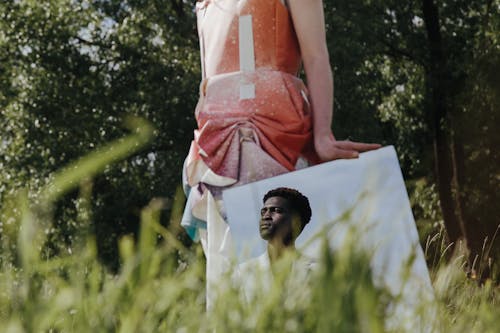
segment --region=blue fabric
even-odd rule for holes
[[[192,216],[186,220],[184,220],[184,216],[181,225],[186,231],[186,232],[193,241],[199,241],[199,234],[198,230],[201,229],[205,229],[206,231],[207,226],[205,221],[198,219],[191,214],[188,215]],[[187,212],[188,210],[184,211]]]
[[[183,216],[181,221],[181,225],[189,236],[193,241],[198,242],[200,238],[198,230],[201,229],[207,229],[207,225],[205,221],[199,219],[194,216],[191,211],[191,196],[190,198],[191,187],[187,186],[184,186],[184,191],[188,199],[187,200]]]

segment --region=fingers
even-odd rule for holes
[[[336,144],[337,147],[346,150],[351,150],[361,152],[363,152],[380,148],[381,146],[380,144],[364,143],[349,141],[337,141]]]
[[[353,150],[337,149],[335,158],[338,159],[349,159],[358,158],[359,154],[357,151]]]
[[[319,158],[323,161],[329,161],[339,159],[350,159],[357,158],[360,154],[356,151],[337,148],[331,147],[333,148],[326,151],[318,152]]]
[[[315,141],[315,145],[316,151],[319,157],[323,161],[329,161],[337,159],[349,159],[358,158],[360,153],[380,148],[382,146],[379,144],[367,143],[348,141],[350,140],[336,141],[333,137],[328,139],[330,140]]]

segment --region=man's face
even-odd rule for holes
[[[261,210],[261,216],[259,226],[260,235],[265,241],[275,240],[279,240],[286,242],[293,239],[294,213],[287,199],[280,197],[269,197]]]

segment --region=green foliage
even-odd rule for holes
[[[54,173],[78,158],[126,134],[121,124],[125,115],[136,115],[148,120],[155,125],[155,138],[150,145],[113,164],[107,164],[96,177],[66,192],[49,212],[53,219],[50,227],[45,228],[47,243],[43,250],[44,258],[71,253],[86,239],[81,230],[95,235],[99,257],[117,272],[119,268],[118,240],[124,233],[137,236],[142,209],[154,197],[172,198],[178,188],[183,159],[188,149],[194,126],[194,110],[200,77],[198,45],[192,1],[168,0],[52,0],[48,1],[0,1],[0,228],[5,248],[15,249],[15,220],[22,214],[17,193],[25,187],[30,203],[42,200],[41,190],[50,183]],[[442,224],[433,169],[431,99],[428,74],[431,66],[422,3],[387,0],[324,0],[327,38],[335,74],[335,96],[334,131],[337,137],[395,145],[402,165],[423,243],[434,234],[441,232]],[[440,15],[440,27],[449,74],[447,78],[449,116],[442,125],[455,135],[462,154],[455,157],[464,170],[455,176],[461,186],[460,195],[464,202],[465,220],[483,235],[490,234],[486,248],[494,255],[499,255],[500,241],[490,239],[498,226],[500,182],[498,167],[500,163],[498,124],[499,94],[499,0],[467,1],[436,1]],[[173,200],[165,199],[161,205],[166,213],[160,216],[161,225],[174,229],[182,208],[182,195],[177,194]],[[175,229],[176,237],[187,243],[180,230]],[[437,248],[433,258],[442,256]],[[176,210],[169,220],[169,212]]]
[[[327,39],[335,72],[335,105],[334,130],[338,137],[377,141],[395,145],[406,178],[414,182],[424,178],[425,187],[416,191],[413,201],[423,203],[415,211],[416,218],[425,229],[424,233],[440,231],[439,217],[432,210],[427,212],[420,209],[425,206],[434,209],[434,204],[422,202],[422,193],[434,191],[436,180],[436,160],[441,158],[433,153],[434,129],[438,127],[444,128],[444,135],[453,139],[453,164],[455,169],[450,171],[454,184],[444,184],[459,194],[456,199],[461,201],[461,214],[469,232],[468,243],[478,250],[487,236],[488,246],[493,244],[491,255],[498,257],[500,253],[500,242],[491,239],[498,227],[498,196],[500,189],[498,174],[499,157],[498,153],[499,127],[498,73],[500,61],[499,1],[426,1],[437,5],[438,25],[444,57],[442,89],[446,91],[446,100],[442,101],[448,113],[435,124],[432,88],[439,83],[429,74],[434,66],[427,28],[429,24],[423,12],[423,1],[406,2],[387,0],[363,1],[333,1],[325,0],[325,15],[328,32]],[[430,215],[437,216],[426,225]],[[437,198],[443,201],[450,198]]]
[[[439,331],[446,332],[494,332],[499,331],[495,323],[500,313],[500,296],[497,286],[489,279],[483,286],[478,287],[477,283],[473,280],[465,278],[463,271],[463,267],[465,264],[463,257],[455,257],[453,261],[447,265],[443,265],[437,270],[434,283],[436,295],[440,307],[439,312],[442,319],[439,326]]]
[[[148,149],[140,150],[119,163],[110,165],[93,181],[92,196],[93,216],[91,228],[96,231],[100,257],[117,269],[117,253],[116,242],[119,235],[136,232],[141,209],[152,196],[172,196],[179,181],[183,158],[187,152],[194,127],[193,111],[197,96],[199,76],[198,50],[192,6],[184,2],[140,1],[84,1],[53,0],[49,1],[9,1],[0,3],[0,201],[5,205],[18,189],[27,187],[32,198],[39,196],[38,190],[48,183],[50,174],[97,147],[124,135],[121,123],[124,115],[136,115],[147,119],[155,125],[155,139]],[[51,253],[58,253],[71,248],[78,228],[78,192],[72,191],[56,204],[54,227],[50,229],[48,237],[52,240]],[[170,201],[165,209],[170,210]]]
[[[436,192],[435,184],[430,184],[426,178],[422,178],[414,181],[410,181],[406,183],[407,188],[411,195],[411,205],[414,215],[418,217],[416,221],[420,236],[421,236],[421,244],[430,235],[441,228],[444,227],[438,201],[440,201]]]
[[[334,130],[339,136],[372,141],[395,145],[405,173],[412,176],[422,174],[422,167],[427,171],[425,162],[430,162],[425,156],[426,146],[429,142],[423,99],[424,89],[421,62],[415,58],[420,57],[424,51],[421,46],[425,39],[423,27],[412,23],[413,15],[419,15],[416,3],[404,3],[393,1],[325,1],[325,13],[328,31],[327,40],[335,72],[335,105]]]
[[[290,269],[294,258],[286,257],[277,264],[273,281],[261,281],[274,287],[269,291],[263,289],[250,301],[242,297],[241,290],[226,287],[232,283],[221,278],[220,284],[227,291],[219,297],[213,310],[207,315],[205,308],[205,266],[200,253],[187,248],[168,230],[159,223],[166,203],[160,199],[152,200],[141,212],[141,226],[138,239],[128,236],[122,237],[119,243],[121,270],[113,274],[98,260],[95,236],[84,227],[91,223],[92,212],[90,179],[104,170],[109,163],[118,163],[151,140],[154,131],[148,123],[137,119],[129,121],[131,134],[87,155],[54,175],[48,185],[40,189],[38,200],[30,200],[26,192],[21,192],[11,205],[4,206],[2,214],[10,218],[10,232],[2,234],[0,270],[0,331],[5,332],[85,332],[90,331],[135,332],[179,331],[184,332],[242,331],[263,332],[385,332],[386,318],[385,309],[388,303],[397,299],[374,285],[368,255],[357,251],[354,237],[339,250],[332,252],[326,245],[317,270],[307,281],[289,288]],[[495,332],[498,313],[498,293],[489,282],[481,288],[467,280],[461,269],[462,259],[442,266],[435,276],[438,314],[436,324],[443,331]],[[78,219],[83,225],[77,246],[72,247],[74,252],[45,257],[41,250],[53,221],[51,214],[53,207],[66,192],[80,187]],[[422,309],[421,320],[425,323],[427,312]]]
[[[384,330],[383,307],[391,298],[372,284],[366,256],[350,249],[334,254],[326,250],[318,273],[310,282],[310,291],[300,294],[302,302],[292,301],[283,288],[258,296],[253,303],[243,302],[239,290],[229,290],[208,317],[205,311],[204,263],[201,254],[184,247],[176,224],[182,212],[183,194],[179,189],[180,171],[194,128],[193,110],[196,102],[200,72],[193,3],[177,0],[53,0],[45,1],[0,1],[0,332],[83,331],[153,332],[158,331],[202,332],[206,331],[375,332]],[[324,0],[327,34],[336,81],[334,129],[337,137],[395,144],[405,173],[415,215],[421,233],[436,290],[438,329],[447,332],[496,332],[500,298],[497,289],[490,280],[480,287],[463,273],[465,258],[459,256],[446,265],[446,258],[452,257],[445,239],[432,167],[430,96],[428,90],[429,53],[421,2]],[[459,139],[463,156],[456,156],[465,168],[460,176],[468,223],[491,235],[498,226],[500,182],[498,167],[500,160],[498,131],[500,4],[498,0],[439,2],[441,31],[448,61],[449,115],[443,125]],[[127,130],[121,126],[125,115],[141,116],[156,127],[136,121]],[[494,244],[489,238],[484,251],[498,255],[498,238]],[[277,275],[275,283],[278,287],[287,277]]]

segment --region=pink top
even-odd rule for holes
[[[280,0],[205,0],[197,3],[198,27],[203,57],[202,61],[204,66],[205,78],[220,74],[239,71],[239,45],[238,20],[239,16],[251,15],[252,19],[255,60],[255,68],[263,68],[285,72],[294,75],[298,73],[301,61],[299,45],[288,10]]]
[[[226,186],[236,183],[239,179],[242,141],[253,142],[259,147],[260,153],[252,152],[254,162],[262,166],[266,163],[270,170],[269,159],[282,166],[283,171],[294,170],[298,157],[307,150],[312,151],[312,123],[306,87],[297,76],[301,62],[299,45],[288,9],[280,0],[203,0],[196,3],[203,74],[196,114],[198,125],[186,165],[186,174],[188,182],[192,187],[200,182],[216,186]],[[264,166],[258,173],[243,182],[253,181],[271,176]]]

